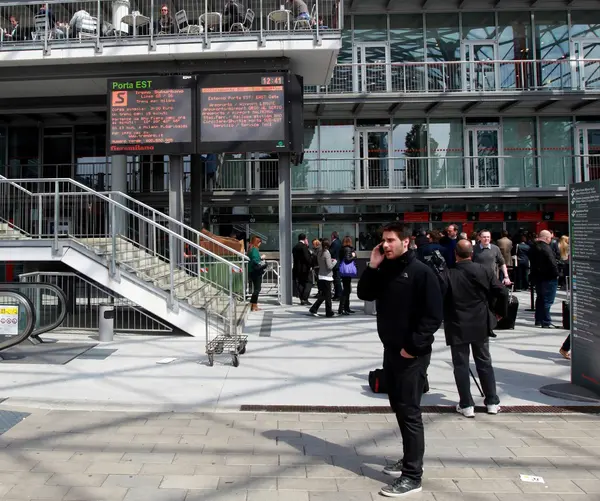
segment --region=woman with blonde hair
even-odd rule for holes
[[[260,293],[262,282],[263,273],[266,267],[266,263],[264,261],[264,255],[260,255],[259,248],[262,242],[261,238],[255,235],[251,237],[247,254],[250,260],[248,270],[250,282],[252,284],[251,311],[259,311],[258,304],[258,297]]]
[[[560,256],[560,261],[559,265],[560,271],[560,278],[564,283],[566,289],[569,290],[569,282],[570,278],[569,267],[570,250],[569,241],[569,236],[563,235],[560,239],[558,245]],[[563,357],[569,360],[571,359],[571,337],[570,333],[565,340],[559,352]]]

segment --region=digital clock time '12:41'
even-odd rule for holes
[[[282,85],[283,83],[283,77],[261,77],[261,85]]]

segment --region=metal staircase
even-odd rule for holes
[[[121,295],[182,331],[194,336],[204,336],[208,330],[217,329],[213,334],[234,334],[241,329],[247,310],[245,295],[247,280],[247,256],[120,192],[99,193],[71,179],[7,179],[0,176],[0,261],[61,261],[80,273]]]

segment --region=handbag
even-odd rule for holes
[[[341,277],[356,277],[358,273],[357,274],[357,269],[354,261],[347,263],[343,260],[339,268],[339,272]]]

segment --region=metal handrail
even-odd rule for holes
[[[181,222],[130,196],[122,192],[116,191],[108,191],[104,192],[97,192],[102,194],[117,195],[140,206],[149,211],[155,216],[157,216],[168,222],[180,226],[182,230],[184,230],[196,235],[201,239],[203,239],[225,250],[230,253],[239,257],[244,261],[249,261],[248,256],[225,245],[195,229],[188,226]]]
[[[2,295],[11,297],[20,302],[25,307],[27,322],[26,327],[20,335],[13,336],[0,343],[0,351],[2,351],[17,345],[29,338],[33,331],[35,324],[35,312],[31,301],[25,295],[10,289],[8,290],[2,290]],[[6,284],[0,284],[1,285],[14,285],[11,283]]]
[[[67,297],[63,290],[53,284],[37,283],[32,283],[14,282],[4,284],[0,283],[0,290],[2,293],[6,290],[15,289],[48,289],[53,291],[58,297],[59,301],[62,305],[60,313],[55,321],[47,326],[36,329],[29,335],[32,337],[36,337],[42,334],[53,330],[60,326],[64,321],[67,314],[67,310],[66,306],[67,302]]]
[[[186,238],[150,219],[117,202],[111,198],[104,195],[70,178],[35,178],[31,179],[21,178],[17,179],[13,178],[9,180],[5,178],[0,180],[0,184],[6,184],[15,185],[15,183],[54,183],[58,188],[58,183],[64,183],[79,187],[85,192],[90,195],[95,196],[108,203],[112,207],[119,208],[153,227],[156,227],[170,236],[179,240],[183,243],[215,259],[223,264],[227,264],[237,272],[243,272],[242,268],[202,247],[198,244]],[[55,193],[33,193],[24,189],[22,190],[33,196],[54,197],[58,195],[63,196],[76,196],[81,193],[55,191]],[[232,249],[227,248],[229,253]],[[8,180],[8,183],[3,182]]]

